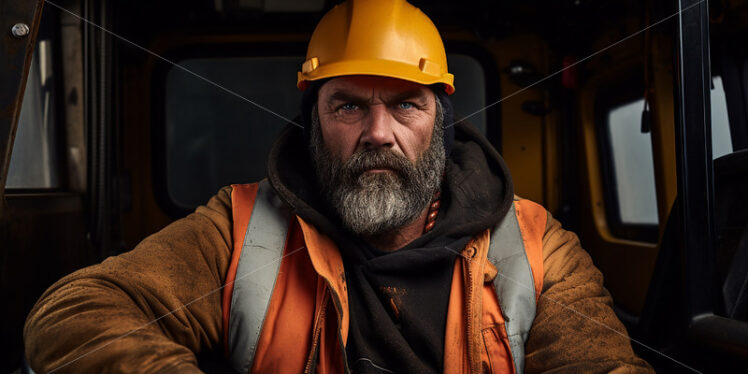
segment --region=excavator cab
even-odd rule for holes
[[[634,350],[659,372],[737,372],[748,363],[748,143],[748,1],[738,0],[653,0],[413,1],[437,26],[445,43],[450,71],[455,77],[455,118],[472,124],[501,154],[511,171],[516,194],[543,205],[570,230],[575,232],[603,274],[617,314],[629,332]],[[298,116],[301,98],[295,79],[305,60],[306,46],[316,24],[339,0],[94,1],[90,0],[36,0],[0,2],[0,251],[3,349],[0,367],[5,373],[24,369],[23,321],[45,288],[68,273],[130,250],[147,236],[191,212],[227,184],[262,180],[269,151],[282,128]],[[201,355],[200,363],[207,372],[223,372],[221,352]]]

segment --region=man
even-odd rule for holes
[[[312,372],[399,373],[561,371],[590,372],[647,372],[652,370],[632,352],[625,330],[611,309],[611,298],[602,286],[602,278],[572,233],[566,232],[542,207],[513,195],[510,175],[500,156],[481,135],[465,124],[454,125],[449,95],[455,91],[439,33],[427,17],[403,0],[353,0],[331,10],[316,28],[297,84],[303,91],[302,130],[290,125],[276,142],[269,156],[267,181],[224,188],[203,207],[143,241],[135,250],[72,274],[52,286],[32,310],[25,328],[26,350],[31,367],[41,372],[197,372],[195,353],[222,348],[238,372],[287,373]]]

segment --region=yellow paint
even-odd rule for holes
[[[515,85],[509,78],[505,70],[513,60],[525,60],[541,71],[544,70],[546,60],[545,51],[547,47],[544,41],[535,35],[520,35],[492,43],[490,47],[494,54],[501,73],[501,98],[508,98],[501,103],[502,147],[502,155],[510,170],[513,179],[515,194],[542,204],[546,204],[544,190],[546,175],[544,164],[544,134],[546,130],[543,118],[525,112],[521,109],[522,103],[528,100],[546,101],[541,88],[532,88],[516,93],[523,88]]]

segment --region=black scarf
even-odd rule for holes
[[[343,228],[333,210],[327,206],[318,186],[302,131],[294,126],[288,126],[273,146],[268,163],[268,179],[281,198],[293,208],[295,213],[333,239],[343,255],[351,317],[346,355],[350,369],[356,373],[437,373],[443,370],[445,324],[455,258],[472,236],[494,226],[508,212],[513,196],[511,179],[503,161],[487,140],[469,125],[457,124],[455,134],[455,143],[448,161],[442,196],[442,206],[434,228],[399,250],[387,253],[379,251]]]

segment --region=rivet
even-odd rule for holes
[[[17,38],[22,38],[28,36],[30,30],[28,25],[24,23],[16,23],[16,24],[12,26],[11,31],[12,35]]]

